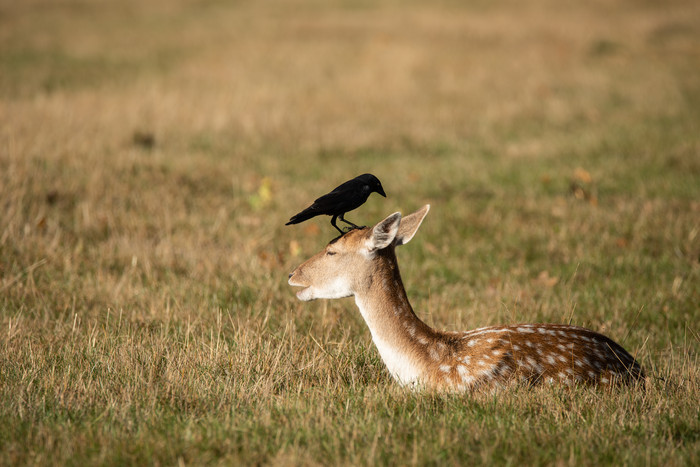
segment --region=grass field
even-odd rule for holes
[[[0,0],[0,464],[319,464],[700,465],[700,8],[697,1],[389,1],[274,1]],[[435,328],[461,330],[509,322],[569,322],[605,333],[636,355],[651,376],[645,390],[545,387],[472,395],[420,394],[401,389],[388,376],[352,299],[300,303],[287,283],[287,274],[336,235],[325,217],[287,228],[286,219],[337,184],[365,171],[380,177],[389,198],[374,197],[347,218],[370,225],[394,211],[408,213],[429,202],[433,207],[415,240],[397,253],[407,291],[419,316]]]

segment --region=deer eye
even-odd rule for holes
[[[326,252],[326,255],[331,256],[336,254],[336,252],[332,251],[331,252],[330,250]]]

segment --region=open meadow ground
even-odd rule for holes
[[[406,1],[0,0],[0,464],[320,464],[700,465],[700,4],[695,0]],[[288,272],[336,236],[326,217],[285,228],[286,219],[337,184],[365,171],[380,177],[389,198],[375,196],[347,218],[365,224],[430,203],[432,208],[415,240],[397,252],[406,288],[418,316],[437,328],[457,330],[514,322],[565,322],[606,333],[636,355],[651,376],[645,387],[610,391],[553,386],[471,395],[420,394],[399,388],[386,371],[352,299],[301,303],[287,284]]]

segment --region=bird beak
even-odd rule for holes
[[[376,192],[382,196],[386,198],[386,195],[381,185],[377,188]]]

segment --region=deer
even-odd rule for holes
[[[289,276],[288,285],[301,288],[295,295],[302,301],[353,297],[382,360],[392,377],[399,385],[428,390],[463,392],[506,387],[519,382],[528,386],[543,383],[560,383],[568,385],[630,385],[645,378],[644,372],[636,360],[621,346],[606,336],[585,328],[566,324],[517,324],[483,327],[468,331],[459,332],[434,330],[417,316],[408,299],[399,270],[395,248],[408,243],[414,236],[430,209],[429,204],[403,218],[400,212],[393,213],[372,227],[353,229],[330,241],[324,249],[297,267]]]

